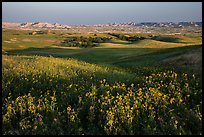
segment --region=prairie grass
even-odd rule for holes
[[[131,42],[114,39],[110,42],[105,43],[101,43],[99,47],[93,48],[63,47],[58,45],[58,42],[69,36],[94,36],[94,34],[67,33],[59,31],[51,31],[51,33],[44,35],[28,35],[29,31],[11,30],[7,30],[3,32],[2,51],[2,132],[6,135],[42,135],[147,135],[202,135],[202,83],[201,72],[202,68],[197,70],[198,72],[191,71],[187,68],[180,68],[175,66],[176,64],[164,65],[168,63],[190,60],[190,56],[197,53],[201,54],[202,46],[201,38],[196,37],[178,36],[179,40],[175,43],[149,39],[141,40],[137,42]],[[105,37],[109,34],[97,34],[97,36]],[[201,64],[196,64],[197,67],[201,67]],[[192,50],[194,54],[189,54]],[[178,60],[181,56],[183,60]]]

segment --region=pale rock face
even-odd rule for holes
[[[202,22],[143,22],[139,23],[135,22],[129,22],[125,23],[114,23],[104,24],[92,25],[96,27],[114,26],[128,26],[143,27],[147,27],[145,28],[152,27],[171,27],[182,28],[190,26],[195,27],[202,27]],[[40,29],[40,28],[57,29],[64,29],[71,28],[71,26],[59,24],[57,23],[52,23],[54,24],[43,22],[36,22],[32,23],[28,22],[24,23],[18,23],[2,22],[2,27],[5,28],[14,28],[19,29],[17,28],[25,29],[29,28],[30,29],[35,28]],[[88,26],[86,25],[78,25],[81,26]]]
[[[11,27],[9,28],[19,27],[21,23],[13,23],[7,22],[3,22],[2,25],[2,27]]]
[[[50,28],[48,29],[52,28],[50,29],[55,28],[63,29],[67,28],[71,28],[70,26],[66,25],[64,25],[56,23],[53,24],[44,22],[38,22],[30,23],[32,22],[20,23],[14,23],[6,22],[2,22],[2,28],[14,28],[19,29],[17,28],[25,29],[30,28],[28,29],[36,28],[40,28],[38,29],[43,28]]]

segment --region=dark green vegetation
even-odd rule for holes
[[[176,42],[174,43],[179,42],[179,38],[174,37],[162,36],[156,36],[152,37],[153,40],[157,40],[167,42]]]
[[[119,39],[119,37],[108,34],[77,34],[58,31],[52,31],[31,35],[32,31],[7,30],[3,30],[2,53],[2,120],[3,118],[2,128],[3,134],[92,134],[107,135],[112,134],[132,134],[136,135],[147,134],[185,134],[189,135],[194,134],[202,134],[202,81],[201,77],[202,65],[202,37],[198,36],[186,36],[182,35],[166,36],[155,35],[149,36],[145,34],[120,34],[134,39],[141,37],[137,41],[128,39]],[[87,48],[69,47],[71,43],[77,42],[88,42],[97,44],[97,47]]]
[[[131,35],[120,34],[110,33],[108,34],[116,37],[121,40],[124,40],[134,42],[141,40],[146,39],[153,36],[150,35],[146,36],[146,37],[138,35],[134,35],[130,36]]]
[[[98,43],[101,43],[109,41],[112,38],[102,37],[85,37],[82,36],[78,37],[68,37],[63,41],[61,42],[61,46],[76,47],[86,48],[89,47],[94,47],[98,45]]]

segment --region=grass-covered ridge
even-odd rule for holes
[[[156,68],[148,68],[138,70],[138,74],[112,68],[112,69],[71,59],[63,59],[50,57],[30,56],[3,56],[2,85],[2,98],[4,103],[2,107],[3,125],[3,134],[14,134],[18,133],[23,134],[201,134],[201,120],[202,92],[198,77],[194,75],[190,75],[183,73],[178,73],[173,70],[168,70]],[[194,129],[194,124],[198,125]]]
[[[72,33],[68,31],[53,30],[49,31],[44,30],[43,34],[32,34],[32,30],[10,30],[4,29],[2,36],[2,125],[2,130],[3,134],[24,134],[33,135],[37,134],[60,135],[110,135],[114,134],[118,135],[122,134],[133,135],[164,135],[180,135],[202,134],[202,42],[202,38],[198,35],[177,35],[139,34],[122,34],[116,37],[106,33]],[[97,43],[96,47],[83,48],[81,47],[70,47],[61,43],[68,38],[67,45],[71,37],[71,42],[77,43],[77,39],[86,42],[90,40]],[[100,41],[100,38],[111,38],[107,41]]]
[[[17,49],[24,49],[32,47],[40,48],[47,47],[67,47],[67,46],[71,48],[74,46],[75,47],[88,47],[94,47],[96,46],[97,48],[104,47],[109,47],[114,48],[112,47],[121,48],[169,48],[173,47],[190,45],[201,44],[202,42],[202,37],[200,36],[195,36],[173,35],[175,36],[162,35],[152,34],[154,35],[146,34],[119,34],[115,33],[118,35],[124,36],[125,38],[121,40],[120,38],[110,35],[112,34],[106,33],[89,34],[73,33],[69,33],[65,31],[61,31],[57,30],[48,32],[47,30],[43,30],[44,34],[29,35],[33,31],[29,30],[16,30],[4,29],[2,35],[2,49],[3,51],[7,51]],[[174,42],[168,41],[168,39],[175,39],[179,41]],[[129,37],[134,37],[136,38],[129,41]],[[67,42],[67,40],[70,41],[70,38],[72,42]],[[167,39],[167,41],[162,39],[165,38]],[[128,39],[124,39],[127,37]],[[73,40],[72,38],[74,38],[74,42]]]

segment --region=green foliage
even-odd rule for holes
[[[172,42],[176,43],[179,42],[180,39],[176,37],[164,36],[154,36],[150,39],[161,41],[168,42]]]
[[[108,34],[116,37],[121,40],[127,40],[125,41],[135,42],[141,40],[143,40],[149,38],[149,36],[145,36],[135,35],[126,35],[122,34],[118,33],[120,34],[114,33],[110,33]]]
[[[95,34],[84,34],[59,31],[53,30],[42,35],[28,35],[32,31],[20,30],[10,30],[4,29],[2,36],[2,132],[4,134],[11,134],[34,135],[38,134],[59,135],[146,135],[150,134],[153,135],[180,135],[202,134],[202,77],[196,73],[172,66],[168,67],[158,63],[162,60],[195,50],[199,50],[203,48],[201,43],[202,37],[194,36],[167,36],[155,34],[129,34],[115,33],[103,34],[99,33]],[[77,47],[94,47],[99,46],[96,48],[74,48]],[[104,43],[108,48],[101,47]],[[155,63],[159,66],[155,68]],[[113,47],[118,45],[118,48]]]
[[[62,59],[50,57],[30,56],[7,56],[3,55],[2,82],[2,120],[3,118],[2,128],[3,134],[46,134],[55,135],[64,134],[68,135],[72,134],[80,135],[84,134],[95,135],[110,135],[115,134],[120,135],[144,135],[151,134],[155,135],[162,134],[169,135],[180,134],[184,135],[195,134],[202,134],[202,87],[199,77],[193,74],[187,74],[183,72],[178,72],[173,69],[164,69],[153,67],[136,68],[133,73],[120,70],[97,66],[97,65],[71,59]]]
[[[85,37],[81,36],[79,37],[67,37],[63,42],[62,40],[61,46],[76,47],[80,47],[85,48],[90,47],[94,47],[98,45],[98,43],[101,43],[109,41],[112,38],[104,37]]]

